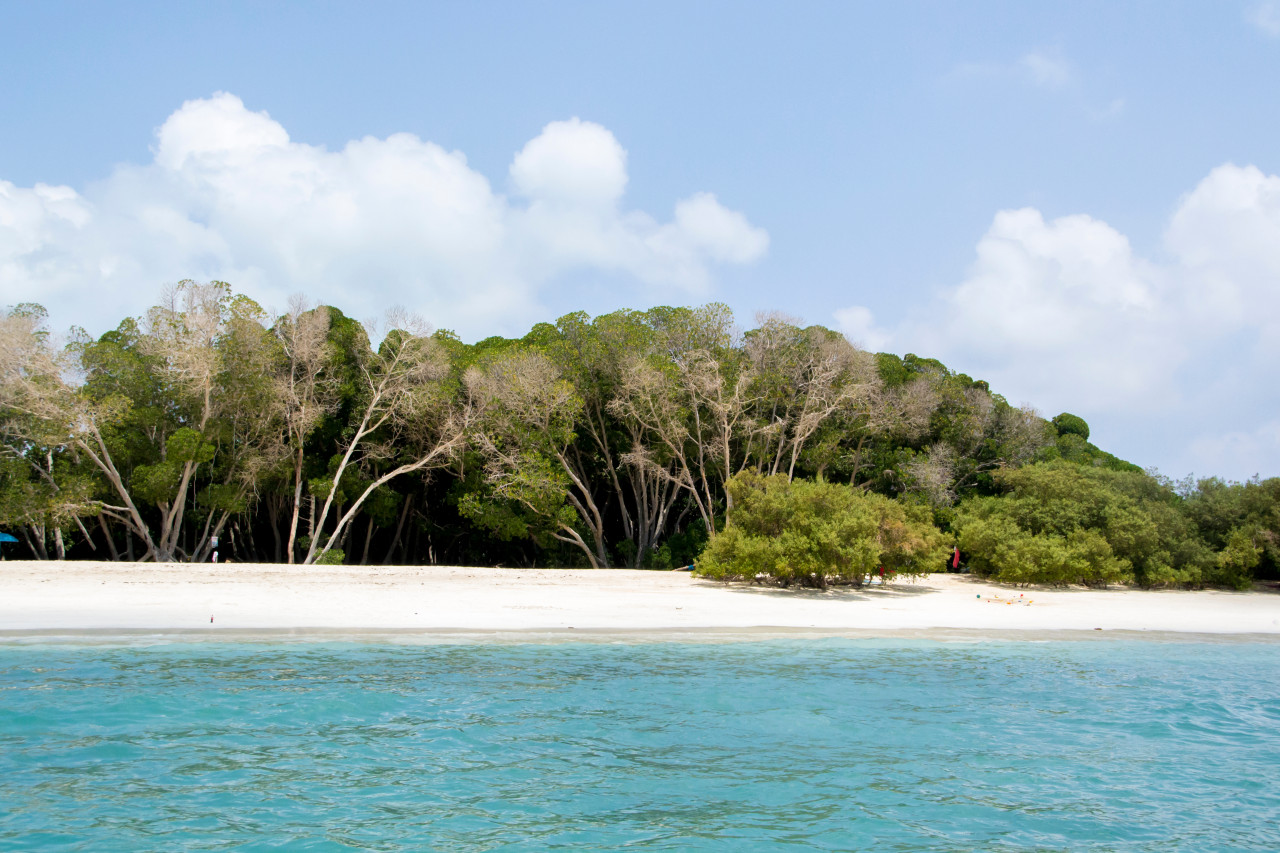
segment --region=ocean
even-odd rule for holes
[[[165,637],[9,638],[0,643],[0,850],[377,850],[488,851],[558,850],[1179,851],[1280,850],[1280,648],[1275,642],[1103,639],[1041,641],[806,638],[720,641],[621,640],[517,642],[453,639],[189,641]]]

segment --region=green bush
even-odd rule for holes
[[[1000,499],[984,498],[982,507],[971,507],[959,528],[959,544],[976,573],[1009,583],[1074,584],[1102,585],[1132,580],[1132,568],[1129,561],[1117,558],[1105,538],[1092,530],[1074,530],[1067,534],[1029,532],[1001,512],[989,510],[1000,508]]]
[[[943,535],[933,524],[927,507],[907,505],[845,485],[802,481],[789,482],[783,474],[767,478],[745,471],[727,483],[733,503],[725,529],[712,538],[696,563],[698,576],[722,580],[742,580],[822,588],[835,584],[863,585],[883,569],[885,579],[929,573],[944,564],[947,546]]]
[[[1251,588],[1253,579],[1252,571],[1260,561],[1263,551],[1256,538],[1241,528],[1236,528],[1230,535],[1224,548],[1216,556],[1216,562],[1211,577],[1213,583],[1242,590]]]
[[[1147,474],[1076,465],[1058,460],[1003,472],[998,479],[1006,495],[970,499],[957,510],[954,523],[960,546],[974,572],[1005,582],[1095,585],[1134,581],[1144,586],[1197,586],[1213,580],[1215,557],[1180,510],[1176,494]]]
[[[1242,483],[1228,483],[1216,478],[1199,480],[1186,499],[1186,513],[1208,545],[1219,553],[1213,582],[1239,587],[1244,577],[1274,579],[1280,577],[1280,478],[1255,479]],[[1256,551],[1257,560],[1251,556]]]
[[[344,551],[335,548],[322,553],[315,561],[315,565],[342,565],[345,561],[345,555]]]

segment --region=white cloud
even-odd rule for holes
[[[1276,475],[1274,467],[1263,469],[1280,457],[1280,420],[1272,420],[1249,431],[1229,430],[1225,432],[1197,437],[1190,444],[1185,454],[1184,467],[1204,476],[1218,475],[1223,471],[1232,471],[1234,479],[1242,480],[1255,475]],[[1249,462],[1254,462],[1254,467],[1250,470]]]
[[[893,348],[938,356],[953,367],[983,378],[1015,401],[1030,400],[1053,411],[1070,410],[1090,419],[1131,439],[1101,443],[1146,464],[1242,477],[1258,471],[1280,473],[1280,444],[1275,427],[1280,409],[1280,391],[1273,374],[1280,357],[1280,177],[1228,164],[1213,170],[1177,206],[1164,235],[1165,258],[1152,260],[1136,254],[1125,236],[1104,222],[1080,214],[1047,221],[1037,209],[1000,211],[977,246],[975,262],[965,278],[889,332]],[[872,316],[838,311],[837,323],[875,328]]]
[[[1020,58],[1017,64],[1018,68],[1031,83],[1044,88],[1061,88],[1073,82],[1074,73],[1069,63],[1060,56],[1039,52],[1029,52]]]
[[[1270,37],[1280,37],[1280,4],[1272,0],[1256,4],[1247,11],[1247,20],[1261,32]]]
[[[1211,322],[1222,328],[1250,325],[1270,317],[1280,322],[1280,242],[1280,177],[1267,175],[1253,166],[1224,165],[1213,170],[1193,191],[1183,198],[1165,234],[1166,247],[1188,277],[1193,290],[1193,307],[1202,322]]]
[[[1037,51],[1029,51],[1014,61],[992,62],[965,62],[954,67],[950,73],[951,77],[962,80],[997,80],[1014,81],[1037,88],[1055,90],[1071,87],[1077,82],[1077,75],[1073,65],[1057,51]]]
[[[837,328],[851,341],[869,352],[882,352],[892,339],[892,334],[878,327],[870,310],[862,306],[854,306],[834,311]]]
[[[1073,63],[1057,49],[1028,51],[1013,61],[991,62],[966,62],[953,67],[946,76],[952,80],[971,84],[980,83],[987,87],[997,85],[1004,90],[1013,87],[1039,91],[1039,97],[1055,98],[1061,103],[1072,106],[1093,121],[1105,121],[1120,118],[1125,112],[1127,105],[1125,97],[1112,96],[1104,106],[1096,106],[1100,99],[1095,87],[1091,87]]]
[[[596,124],[575,119],[549,123],[540,135],[528,143],[515,157],[510,168],[511,177],[518,191],[537,202],[564,204],[570,206],[614,207],[621,199],[627,183],[626,152],[608,130]]]
[[[515,200],[496,191],[460,154],[409,134],[353,140],[337,151],[292,141],[283,127],[264,112],[251,112],[232,94],[185,102],[158,130],[151,164],[124,166],[80,191],[67,187],[18,187],[0,180],[0,303],[43,301],[59,322],[79,322],[96,331],[148,306],[163,284],[182,278],[222,278],[268,305],[284,306],[287,295],[300,290],[363,317],[399,302],[422,311],[431,321],[475,334],[522,330],[539,311],[541,295],[563,275],[594,270],[619,274],[641,285],[698,294],[710,287],[714,265],[750,263],[766,253],[769,236],[704,192],[676,202],[669,222],[622,207],[627,180],[626,151],[606,128],[576,118],[550,123],[514,157],[509,172]]]

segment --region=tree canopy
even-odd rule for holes
[[[208,561],[213,555],[242,561],[673,567],[699,560],[708,574],[802,584],[861,583],[883,566],[890,575],[941,567],[941,553],[957,542],[973,570],[1011,581],[1238,586],[1276,574],[1280,549],[1280,481],[1169,483],[1093,446],[1085,420],[1066,412],[1048,421],[1031,409],[1012,406],[986,384],[923,356],[864,352],[833,330],[770,312],[744,331],[724,304],[628,310],[592,317],[577,311],[516,338],[491,337],[470,345],[401,311],[372,326],[299,298],[274,318],[226,284],[184,281],[164,292],[156,306],[94,339],[79,330],[57,338],[39,305],[15,305],[0,319],[0,524],[22,540],[10,549],[30,557]]]

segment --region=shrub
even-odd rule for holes
[[[1215,582],[1238,587],[1245,575],[1258,578],[1280,578],[1280,478],[1255,479],[1242,483],[1228,483],[1216,478],[1201,479],[1187,497],[1185,512],[1209,546],[1220,553],[1214,573]],[[1257,561],[1250,555],[1256,551]]]
[[[1199,585],[1210,580],[1215,567],[1214,556],[1179,509],[1177,495],[1145,473],[1079,466],[1061,461],[1034,465],[1001,473],[998,481],[1008,494],[969,500],[957,510],[954,525],[962,549],[976,573],[1007,582],[1098,585],[1134,581],[1144,586]]]
[[[342,565],[345,561],[345,554],[343,550],[334,548],[322,553],[315,561],[315,565]]]
[[[1213,583],[1242,590],[1249,589],[1252,585],[1252,570],[1259,564],[1263,551],[1262,547],[1256,542],[1257,537],[1240,528],[1236,528],[1230,535],[1224,548],[1216,556],[1216,562],[1210,578]]]
[[[882,571],[886,581],[896,576],[926,574],[944,563],[947,547],[942,533],[933,525],[928,508],[903,504],[879,495],[866,493],[849,486],[821,482],[789,481],[783,474],[766,478],[749,471],[730,479],[727,489],[733,503],[725,529],[710,540],[696,564],[699,576],[722,580],[743,580],[822,588],[835,584],[862,585]]]

